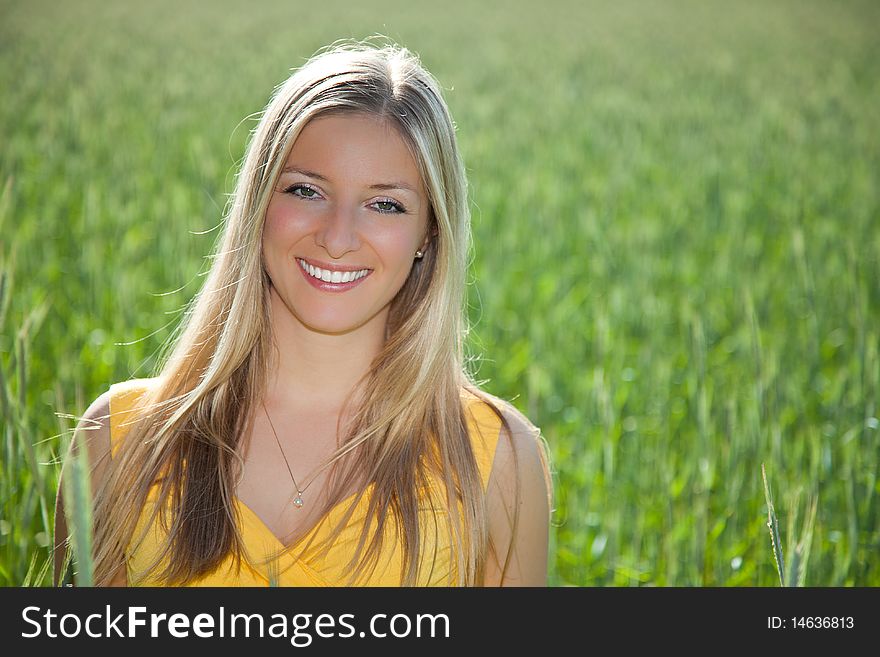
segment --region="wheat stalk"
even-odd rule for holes
[[[69,469],[63,478],[65,511],[70,527],[69,535],[74,559],[77,565],[76,582],[78,586],[89,587],[94,585],[92,554],[92,522],[89,468],[87,450],[82,435],[78,433],[73,439],[77,441],[69,462]]]
[[[768,526],[770,533],[774,557],[781,586],[785,586],[784,572],[785,568],[778,529],[778,523],[767,478],[764,464],[762,463],[761,467],[765,497],[768,509]]]

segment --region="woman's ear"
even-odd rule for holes
[[[436,223],[432,223],[432,224],[423,244],[422,249],[423,251],[431,241],[439,237],[439,228]]]
[[[427,248],[433,239],[435,239],[438,235],[438,229],[436,225],[432,225],[425,237],[419,249],[422,253],[426,252]]]

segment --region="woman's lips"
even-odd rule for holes
[[[297,258],[297,266],[300,271],[309,284],[320,290],[331,292],[345,292],[357,286],[372,274],[372,270],[368,270],[366,274],[359,278],[353,281],[333,283],[317,278],[306,271],[303,266],[303,261]]]

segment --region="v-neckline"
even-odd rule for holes
[[[331,507],[323,516],[319,518],[307,532],[290,544],[285,544],[255,511],[244,502],[236,494],[233,498],[236,505],[245,515],[249,516],[255,525],[266,535],[271,538],[276,547],[286,551],[291,551],[299,546],[319,530],[329,518],[337,514],[343,507],[347,507],[359,493],[355,492]],[[363,495],[356,508],[363,504],[368,499],[373,487],[372,483],[365,488]]]

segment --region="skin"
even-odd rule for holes
[[[305,126],[292,148],[267,209],[262,242],[265,269],[270,280],[270,320],[276,351],[268,376],[264,408],[256,407],[243,440],[244,465],[236,496],[255,513],[283,544],[293,544],[305,535],[328,510],[326,471],[322,466],[337,447],[338,429],[346,420],[341,411],[347,396],[366,371],[383,343],[390,304],[411,271],[417,250],[426,248],[429,240],[429,205],[415,159],[394,127],[377,117],[360,113],[315,118]],[[500,439],[489,487],[490,536],[494,544],[502,546],[501,560],[512,545],[511,561],[503,579],[498,558],[489,556],[487,585],[546,585],[548,504],[540,452],[527,420],[499,399],[513,431]],[[318,290],[308,283],[296,258],[372,271],[358,286],[341,293]],[[91,463],[105,463],[110,444],[105,393],[90,408],[84,416],[97,422],[97,429],[87,433]],[[305,506],[297,511],[288,504],[296,492],[290,473],[304,491]],[[56,546],[66,537],[63,513],[56,513]],[[512,531],[511,520],[516,505],[520,513],[517,534]],[[514,451],[519,462],[520,489],[517,497]],[[125,572],[121,570],[114,583],[125,585]]]
[[[511,430],[502,428],[497,446],[487,490],[487,502],[490,543],[496,547],[487,558],[485,586],[546,586],[551,505],[550,493],[549,468],[531,422],[508,402],[494,397],[495,405],[501,410]],[[503,565],[507,556],[508,545],[510,552],[506,570]],[[519,514],[514,527],[514,515],[517,510]]]

